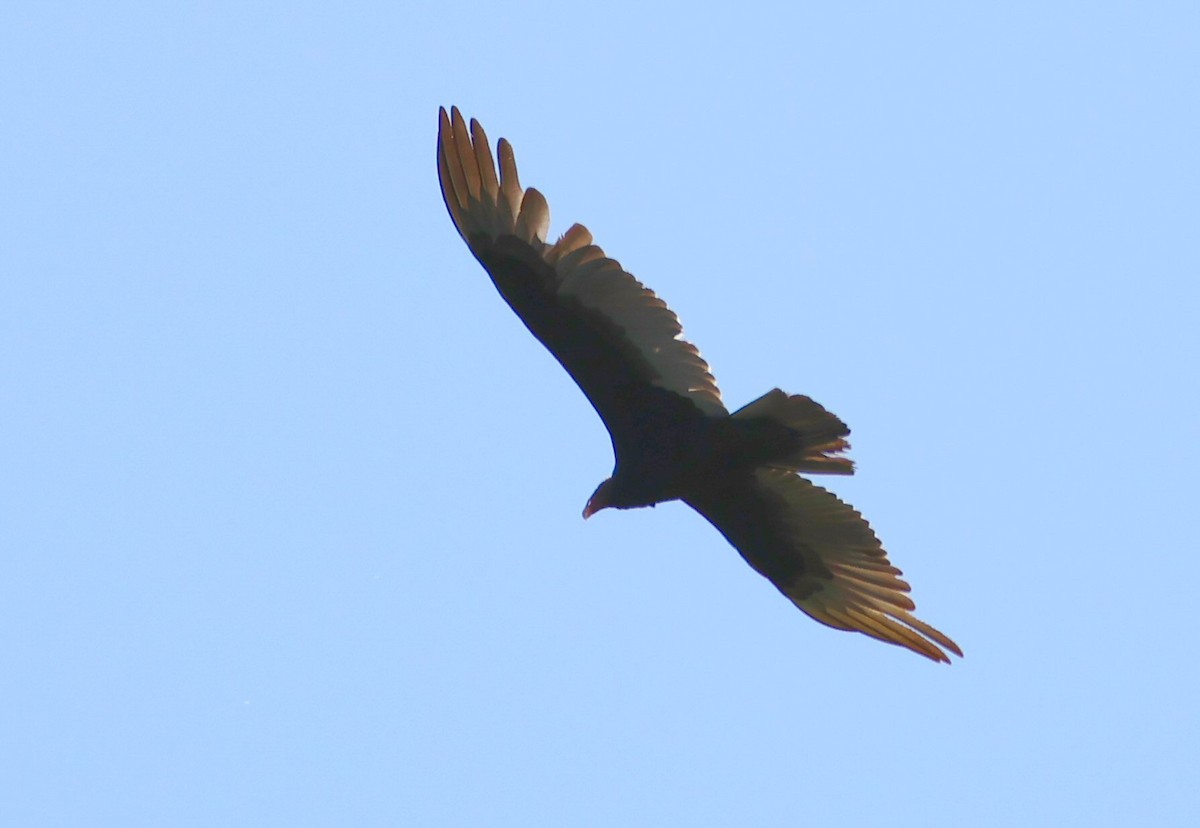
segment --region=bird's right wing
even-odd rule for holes
[[[666,304],[593,243],[590,231],[576,223],[554,245],[546,242],[550,213],[544,197],[534,188],[521,189],[511,146],[503,138],[499,143],[499,176],[483,128],[473,119],[468,126],[456,107],[449,116],[441,109],[438,143],[438,172],[444,199],[455,226],[509,305],[578,383],[618,441],[619,433],[635,426],[643,409],[681,407],[713,416],[726,414],[715,380],[695,347],[682,339],[679,320]]]
[[[763,468],[748,476],[686,498],[686,502],[717,528],[753,568],[768,579],[801,610],[818,621],[840,630],[857,631],[880,640],[902,646],[936,661],[950,662],[945,649],[961,657],[962,651],[949,637],[912,615],[915,606],[907,594],[911,587],[897,576],[903,574],[889,562],[879,541],[862,515],[828,491],[788,471]]]

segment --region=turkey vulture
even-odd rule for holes
[[[594,491],[583,512],[584,519],[604,508],[628,509],[681,499],[708,520],[753,567],[807,615],[835,629],[857,631],[939,661],[950,662],[945,650],[961,656],[961,650],[948,636],[913,616],[908,586],[861,514],[832,494],[796,473],[853,474],[853,463],[840,455],[849,448],[847,425],[810,398],[774,389],[730,415],[705,361],[694,346],[681,338],[681,324],[666,304],[594,244],[589,230],[577,223],[554,243],[548,243],[549,208],[540,191],[520,187],[512,147],[502,138],[498,144],[499,176],[483,128],[473,119],[468,126],[457,108],[440,111],[437,160],[441,192],[455,227],[507,303],[578,384],[608,428],[615,453],[615,471]]]

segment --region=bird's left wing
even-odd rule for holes
[[[912,615],[915,605],[907,595],[911,587],[899,577],[902,571],[891,565],[879,541],[861,514],[826,490],[791,472],[764,468],[726,483],[712,486],[684,500],[714,525],[755,570],[767,578],[804,613],[831,627],[860,633],[907,648],[936,661],[949,661],[945,649],[961,657],[961,649],[946,635]]]
[[[456,228],[512,308],[579,384],[617,440],[620,433],[629,438],[645,409],[663,398],[663,391],[679,396],[678,404],[712,416],[727,414],[710,369],[692,344],[682,339],[679,321],[665,303],[592,243],[591,233],[580,224],[573,225],[555,244],[546,243],[550,209],[538,190],[520,186],[512,147],[502,138],[499,143],[499,176],[483,128],[473,119],[469,126],[455,107],[449,115],[441,109],[437,154],[439,177],[445,202]]]

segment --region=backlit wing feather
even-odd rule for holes
[[[510,306],[575,379],[612,432],[615,444],[635,444],[639,407],[661,406],[666,391],[708,416],[727,414],[714,378],[695,347],[681,338],[680,322],[666,304],[594,244],[589,230],[575,224],[554,244],[547,243],[550,208],[536,189],[521,187],[511,146],[502,138],[498,145],[499,175],[483,129],[474,119],[468,125],[455,107],[449,115],[441,110],[438,144],[438,170],[444,201],[459,233],[488,272]]]
[[[902,646],[936,661],[949,661],[946,651],[962,656],[961,650],[950,638],[911,614],[915,607],[908,595],[910,586],[898,577],[903,573],[890,563],[878,539],[860,513],[824,489],[788,471],[764,468],[737,480],[714,486],[685,500],[715,526],[758,572],[766,577],[801,610],[822,623],[838,629],[861,632],[879,640]]]

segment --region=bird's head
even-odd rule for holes
[[[600,510],[614,506],[614,478],[610,477],[600,484],[588,501],[582,514],[585,520]]]

